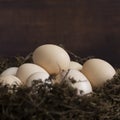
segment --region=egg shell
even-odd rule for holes
[[[77,89],[77,95],[81,95],[80,96],[92,93],[92,87],[89,81],[87,80],[85,81],[83,81],[72,84],[72,87]]]
[[[11,75],[7,75],[9,76],[4,76],[0,77],[0,82],[3,86],[6,85],[13,86],[14,85],[18,86],[22,85],[22,83],[20,79],[15,76]]]
[[[66,74],[65,78],[69,80],[73,79],[77,82],[82,81],[86,81],[88,79],[79,71],[74,69],[70,69]]]
[[[18,69],[18,67],[12,67],[8,68],[2,72],[0,76],[1,76],[14,75],[15,76]]]
[[[35,80],[41,80],[44,84],[45,82],[45,80],[49,78],[49,75],[44,72],[37,72],[35,73],[34,73],[28,77],[27,81],[26,82],[26,86],[31,87],[32,86],[32,82]]]
[[[69,69],[73,69],[80,70],[82,69],[82,65],[79,63],[74,61],[70,61],[70,64]]]
[[[112,79],[116,72],[114,68],[107,62],[101,59],[95,58],[91,59],[90,59],[86,61],[83,65],[83,67],[81,71],[90,81],[92,86],[95,87],[99,87],[103,85],[106,81]]]
[[[76,82],[80,80],[81,81],[83,81],[87,79],[81,72],[75,69],[70,69],[66,71],[61,71],[57,76],[56,74],[55,81],[54,79],[53,83],[59,83],[63,81],[61,80],[70,80],[74,79]]]
[[[34,50],[33,55],[33,62],[38,65],[42,66],[49,74],[57,74],[62,70],[68,70],[70,62],[70,58],[67,52],[62,48],[56,45],[50,44],[46,44],[41,46],[40,46]]]
[[[58,76],[57,74],[56,81],[53,82],[55,83],[59,83],[63,81],[64,80],[66,80],[72,87],[77,89],[77,95],[84,95],[92,92],[92,87],[89,81],[84,75],[84,74],[79,71],[74,69],[69,69],[71,70],[61,72]]]
[[[84,74],[79,71],[74,69],[70,69],[65,78],[67,80],[71,82],[71,85],[72,87],[77,89],[77,95],[81,95],[79,96],[85,95],[91,93],[92,93],[92,87],[89,81],[84,75]]]
[[[18,69],[16,75],[25,85],[26,81],[31,74],[38,72],[43,72],[49,75],[46,71],[47,70],[45,70],[41,67],[35,64],[29,63],[24,63],[26,64],[22,64]]]

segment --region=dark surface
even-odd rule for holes
[[[101,58],[106,60],[115,66],[120,67],[119,63],[120,59],[119,54],[120,56],[120,50],[119,46],[120,42],[120,0],[56,0],[42,0],[38,1],[28,0],[19,1],[15,0],[0,0],[0,55],[5,56],[26,55],[34,50],[37,46],[48,43],[63,44],[65,48],[75,53],[81,57],[94,56]]]

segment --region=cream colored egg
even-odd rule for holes
[[[18,67],[12,67],[8,68],[2,72],[0,76],[1,76],[14,75],[15,76],[18,69]]]
[[[4,85],[15,86],[13,85],[18,86],[22,85],[22,83],[20,79],[15,76],[11,75],[7,75],[9,76],[4,76],[0,77],[0,82],[4,87]]]
[[[93,87],[99,87],[103,85],[107,80],[112,79],[116,72],[114,68],[107,62],[103,60],[95,58],[94,59],[90,59],[86,61],[83,65],[82,72],[90,81]]]
[[[61,72],[59,75],[58,74],[54,82],[54,83],[58,83],[64,81],[64,80],[68,82],[72,87],[77,89],[77,94],[80,95],[84,95],[92,92],[92,87],[88,79],[79,71],[74,69],[69,69],[71,70]]]
[[[46,81],[49,77],[49,75],[44,72],[38,72],[34,73],[28,77],[27,81],[26,82],[26,86],[31,87],[33,83],[34,80],[38,80],[42,82],[43,83],[45,83],[45,79]]]
[[[16,75],[25,85],[26,81],[31,74],[38,72],[43,72],[49,75],[43,68],[35,64],[29,63],[24,63],[26,64],[22,64],[18,69]]]
[[[62,48],[56,45],[50,44],[47,44],[43,45],[35,49],[35,51],[33,53],[33,62],[38,65],[42,66],[49,74],[57,74],[62,70],[68,70],[70,62],[70,58],[67,52]]]
[[[82,65],[79,63],[74,61],[70,61],[70,64],[69,69],[73,69],[80,70],[82,69]]]

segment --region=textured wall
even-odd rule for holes
[[[49,43],[62,44],[68,49],[74,52],[81,57],[92,56],[100,57],[107,60],[115,65],[119,65],[120,57],[120,50],[119,46],[120,42],[120,0],[37,0],[39,1],[27,0],[18,1],[16,0],[0,0],[0,56],[4,56],[25,55],[32,51],[38,46],[42,44]]]

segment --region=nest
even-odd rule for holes
[[[8,92],[11,90],[10,89],[9,87],[0,85],[0,119],[3,120],[25,120],[23,119],[32,120],[120,120],[120,70],[118,69],[116,74],[112,80],[108,80],[101,88],[97,88],[92,91],[94,91],[92,94],[88,95],[80,96],[76,95],[76,89],[74,89],[69,86],[65,83],[58,84],[52,85],[46,83],[44,84],[40,84],[35,82],[32,87],[24,87],[26,86],[18,87],[16,89],[15,85],[12,89],[12,92]],[[27,62],[32,60],[22,57],[15,57],[13,58],[1,58],[0,61],[0,72],[1,72],[5,69],[12,66],[18,66],[24,62]]]

